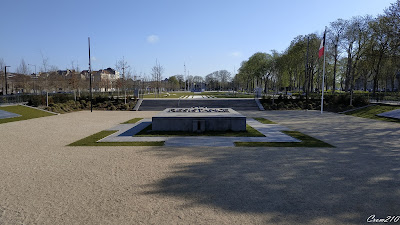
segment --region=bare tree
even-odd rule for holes
[[[124,60],[124,56],[122,59],[117,61],[115,65],[116,69],[116,70],[120,72],[121,75],[122,73],[122,79],[124,79],[125,81],[126,76],[125,78],[126,73],[125,73],[128,68],[130,68],[130,66],[129,66],[127,61]]]
[[[80,98],[80,88],[82,81],[80,74],[79,64],[77,64],[75,65],[74,61],[71,61],[71,72],[69,77],[69,83],[70,87],[74,92],[74,98],[76,102],[76,97],[77,97],[76,93],[77,91]]]
[[[48,57],[44,56],[42,52],[41,51],[42,63],[41,72],[48,72],[49,67],[48,62],[49,58],[48,60]]]
[[[119,79],[117,83],[118,91],[119,94],[119,90],[120,86],[124,91],[124,95],[125,103],[126,105],[126,91],[127,87],[126,85],[127,77],[131,75],[130,66],[129,66],[127,61],[124,60],[124,56],[122,59],[117,61],[115,66],[117,71],[119,71],[121,75],[122,73],[122,78]]]
[[[161,81],[164,70],[163,66],[160,65],[156,59],[156,64],[152,69],[152,74],[151,72],[153,83],[154,83],[155,93],[157,95],[161,94],[160,93]]]
[[[20,74],[28,75],[30,70],[29,70],[28,66],[25,62],[24,59],[21,59],[20,65],[17,68],[16,72]]]
[[[0,58],[0,71],[3,71],[4,69],[5,63],[3,58]]]
[[[3,84],[4,86],[4,69],[5,63],[3,58],[0,58],[0,87],[2,88],[3,92],[4,92],[3,88],[4,90]]]

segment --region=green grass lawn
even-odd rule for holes
[[[0,110],[2,110],[14,113],[21,115],[22,116],[11,118],[0,119],[0,124],[2,123],[6,123],[11,122],[25,120],[42,117],[56,115],[51,113],[36,109],[20,105],[16,106],[12,106],[0,107]]]
[[[235,146],[240,147],[334,147],[334,146],[304,134],[297,131],[281,131],[284,133],[299,140],[301,140],[301,142],[234,142]]]
[[[246,131],[239,132],[229,131],[224,132],[222,131],[209,131],[201,133],[188,132],[176,131],[152,131],[152,126],[151,124],[134,136],[137,137],[146,137],[167,136],[212,136],[233,137],[265,137],[264,135],[252,127],[246,124]]]
[[[110,135],[118,131],[101,131],[95,134],[94,134],[82,139],[68,145],[69,146],[162,146],[164,145],[164,141],[158,142],[95,142]]]
[[[365,118],[379,120],[383,121],[394,122],[400,123],[400,121],[399,119],[389,118],[377,116],[375,115],[382,113],[390,111],[397,109],[400,109],[400,107],[398,106],[378,105],[375,105],[353,111],[345,113],[346,115],[350,115]]]
[[[276,123],[267,119],[263,118],[252,118],[254,119],[260,122],[260,123],[267,124],[276,124]]]
[[[122,123],[123,124],[133,124],[143,119],[144,118],[134,118],[132,119]]]

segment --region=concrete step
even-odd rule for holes
[[[143,101],[143,99],[139,99],[133,109],[133,111],[138,111],[140,106],[141,106],[141,105]]]

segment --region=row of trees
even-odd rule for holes
[[[189,75],[185,77],[184,75],[176,75],[172,76],[167,79],[166,88],[168,90],[186,90],[186,91],[203,89],[208,90],[227,90],[232,89],[232,84],[231,73],[226,70],[221,70],[210,73],[204,77],[200,76],[195,76]]]
[[[400,0],[397,0],[380,15],[374,18],[370,16],[357,16],[347,20],[339,19],[331,23],[327,29],[326,42],[326,80],[324,90],[336,90],[351,91],[355,89],[378,91],[383,90],[395,91],[398,85],[400,66]],[[276,90],[287,90],[308,92],[321,90],[323,65],[323,60],[318,58],[318,51],[322,38],[322,34],[301,35],[295,38],[284,52],[280,53],[273,51],[269,53],[256,53],[246,61],[242,62],[239,72],[234,78],[234,82],[242,89],[251,90],[257,87],[262,87],[265,92],[271,89]]]

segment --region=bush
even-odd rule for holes
[[[129,110],[129,104],[120,104],[118,108],[120,110]]]
[[[278,108],[279,109],[286,109],[286,106],[284,102],[280,102],[280,104],[279,102],[277,106]]]
[[[54,103],[65,103],[71,100],[74,100],[74,96],[70,94],[61,94],[57,93],[59,94],[55,94],[51,96],[48,97],[52,99]]]
[[[30,96],[30,97],[28,101],[28,105],[31,106],[37,107],[41,105],[46,105],[45,104],[46,100],[46,97],[45,96],[37,95],[34,95]],[[44,104],[43,103],[44,101]]]
[[[297,104],[300,109],[303,109],[304,107],[302,100],[301,102],[300,100]]]
[[[264,109],[267,110],[271,110],[272,109],[270,105],[268,104],[263,104]]]
[[[367,96],[363,95],[356,95],[353,100],[353,106],[360,107],[360,106],[364,106],[369,104],[369,100],[368,100]]]
[[[272,103],[271,97],[269,96],[260,100],[266,110],[275,110],[279,109],[283,110],[288,109],[299,109],[320,110],[321,106],[321,96],[316,93],[311,93],[307,102],[305,99],[305,96],[298,94],[292,94],[297,97],[294,99],[290,96],[281,95]],[[344,111],[350,109],[350,93],[339,93],[333,94],[327,93],[324,97],[324,110],[335,112],[339,112]],[[362,94],[353,94],[353,100],[352,102],[353,106],[358,107],[364,106],[369,104],[368,95]]]
[[[53,112],[62,113],[80,110],[87,109],[91,108],[90,107],[90,101],[87,101],[82,99],[78,101],[69,100],[64,103],[51,103],[48,105],[50,106],[45,108],[45,109]],[[100,102],[94,103],[93,107],[97,110],[128,110],[133,108],[135,104],[135,102],[130,102],[126,104],[124,104],[122,100],[120,103],[111,101],[103,101],[105,102]]]

